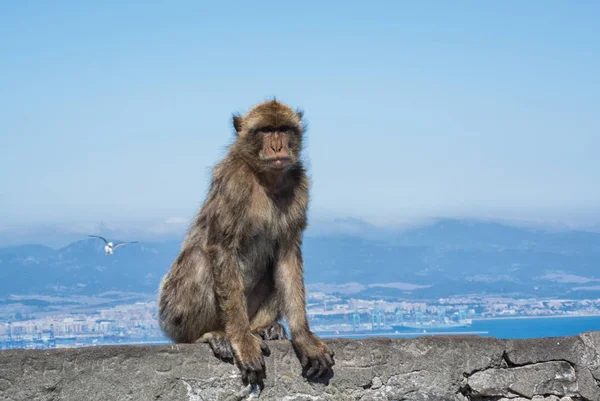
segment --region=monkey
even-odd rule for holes
[[[216,357],[235,362],[241,372],[243,383],[264,386],[263,380],[266,376],[264,357],[271,355],[266,340],[289,340],[280,319],[285,318],[288,324],[292,344],[307,378],[319,378],[334,367],[334,352],[310,329],[307,317],[303,270],[302,237],[306,228],[310,185],[302,159],[303,140],[307,127],[302,109],[294,109],[274,98],[254,105],[243,115],[234,112],[231,120],[235,134],[225,156],[213,167],[207,196],[189,227],[178,254],[159,286],[158,304],[160,328],[175,343],[208,343]]]

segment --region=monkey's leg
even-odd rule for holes
[[[284,327],[278,321],[281,316],[281,300],[277,293],[272,293],[267,299],[259,308],[257,312],[253,317],[250,324],[252,333],[259,336],[264,340],[287,340],[288,337]]]
[[[206,333],[217,331],[223,331],[224,327],[221,322],[218,307],[214,293],[214,280],[206,260],[197,249],[191,248],[183,250],[174,263],[171,269],[161,282],[159,289],[158,305],[160,326],[166,335],[175,343],[191,343],[196,341]]]
[[[276,268],[275,281],[277,290],[282,292],[285,315],[289,324],[292,337],[292,343],[299,356],[301,364],[306,371],[306,376],[318,378],[331,369],[334,364],[334,352],[310,330],[306,313],[305,289],[303,279],[303,264],[300,246],[301,241],[299,239],[292,248],[284,251]]]

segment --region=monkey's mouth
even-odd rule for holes
[[[277,157],[266,159],[266,161],[270,167],[277,169],[282,169],[291,164],[291,158],[287,156],[285,157]]]

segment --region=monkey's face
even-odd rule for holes
[[[277,101],[271,101],[257,105],[243,117],[234,115],[233,122],[237,136],[237,144],[263,170],[278,171],[285,171],[299,162],[302,138],[304,127],[302,120],[303,112],[293,110],[287,106]]]
[[[297,162],[297,153],[298,149],[299,135],[292,127],[281,126],[279,127],[262,127],[255,130],[252,134],[255,144],[255,148],[258,152],[257,156],[265,168],[275,170],[284,170]]]

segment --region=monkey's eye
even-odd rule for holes
[[[281,126],[274,129],[278,132],[282,134],[291,135],[296,133],[296,132],[293,127],[289,126]]]
[[[269,127],[261,127],[255,130],[256,133],[266,133],[271,132],[271,128]]]

